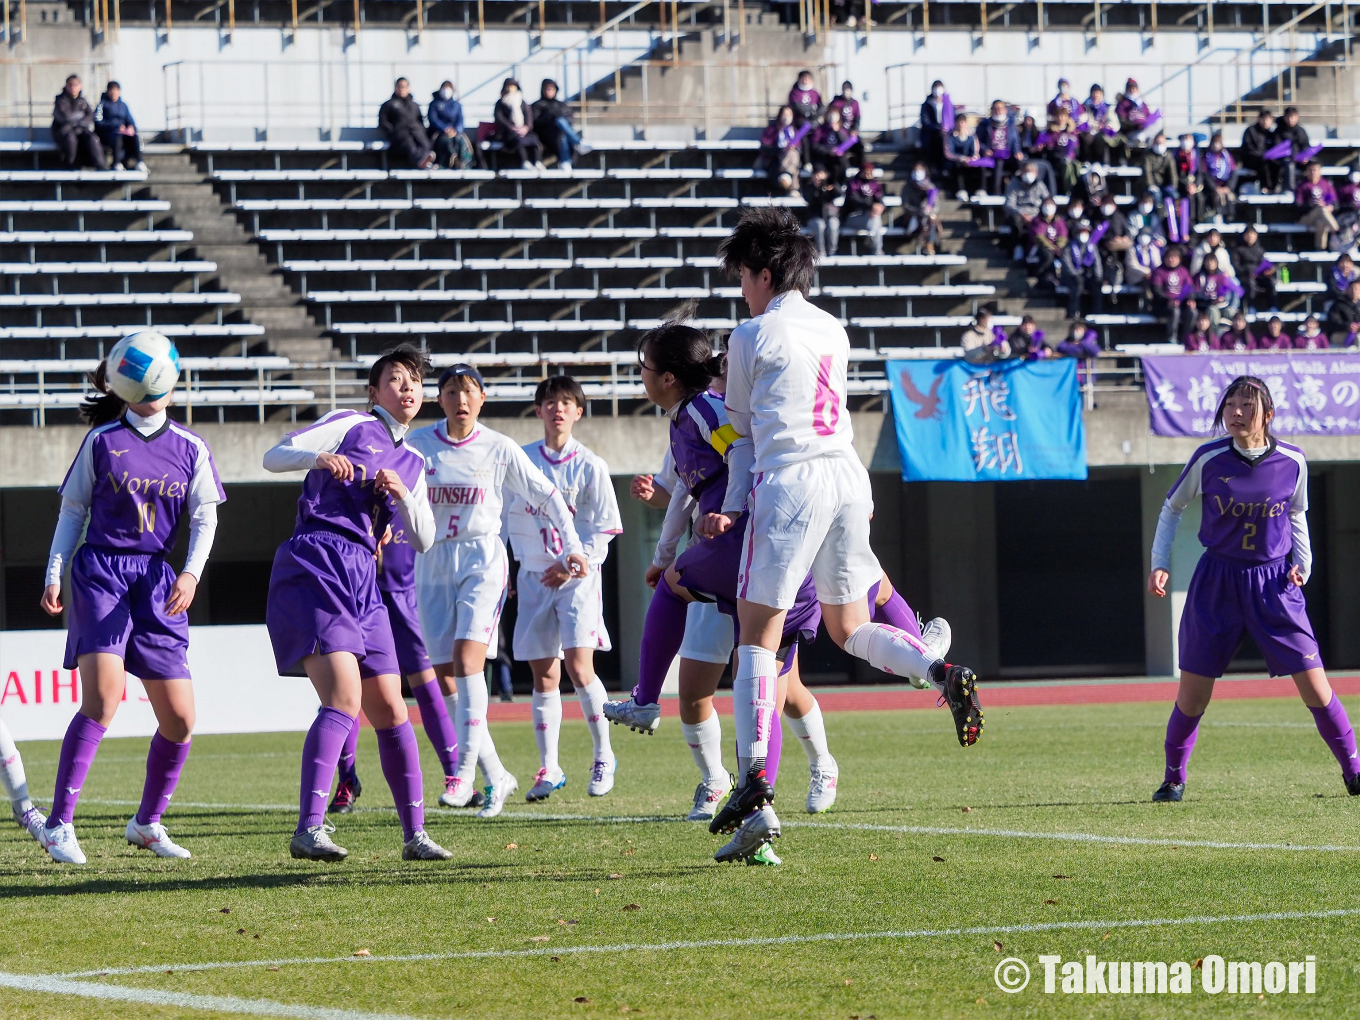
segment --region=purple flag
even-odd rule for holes
[[[980,157],[966,161],[966,165],[975,168],[991,168],[995,167],[995,159],[988,157]]]
[[[1294,157],[1295,161],[1301,163],[1305,163],[1309,161],[1322,151],[1322,144],[1317,144],[1299,152]]]
[[[849,138],[832,151],[838,156],[843,155],[859,141],[858,136],[852,132]]]
[[[954,107],[951,98],[947,92],[942,96],[941,109],[941,130],[946,133],[952,131],[955,125],[956,116]]]
[[[1332,353],[1322,352],[1234,353],[1145,356],[1142,360],[1153,434],[1213,439],[1213,420],[1223,392],[1236,377],[1250,374],[1266,381],[1277,408],[1271,429],[1279,435],[1360,435],[1360,360],[1352,347]]]
[[[805,136],[812,130],[813,126],[812,121],[810,120],[804,122],[796,131],[790,143],[790,147],[798,145]]]
[[[1278,143],[1265,151],[1263,155],[1264,159],[1274,160],[1288,158],[1291,151],[1291,146],[1289,141],[1284,141]]]

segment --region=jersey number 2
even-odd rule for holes
[[[817,435],[827,436],[835,434],[840,415],[839,396],[831,387],[832,356],[828,355],[820,358],[813,412],[813,428]]]
[[[1257,533],[1257,525],[1252,523],[1244,523],[1245,533],[1242,542],[1242,550],[1255,551],[1256,546],[1253,540]]]

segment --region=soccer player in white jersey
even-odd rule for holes
[[[455,806],[465,805],[472,794],[475,767],[480,763],[487,784],[481,818],[496,817],[519,783],[501,764],[487,729],[488,692],[485,675],[486,659],[493,657],[508,576],[508,559],[501,535],[504,492],[524,498],[561,535],[563,549],[557,563],[569,578],[583,577],[591,571],[561,494],[512,439],[477,422],[486,398],[483,378],[474,367],[457,364],[441,373],[437,399],[445,420],[408,434],[406,445],[424,456],[429,499],[436,519],[436,544],[416,559],[416,590],[422,633],[447,699],[451,700],[461,750],[457,775],[447,791]]]
[[[584,415],[586,399],[580,384],[564,374],[542,380],[535,393],[535,414],[543,423],[544,439],[522,447],[529,460],[556,486],[572,515],[573,527],[592,570],[584,576],[571,577],[561,565],[564,538],[535,505],[516,495],[505,501],[505,524],[520,568],[517,585],[519,609],[513,635],[514,658],[530,663],[534,678],[531,711],[542,765],[525,799],[531,802],[545,800],[568,782],[557,757],[562,716],[560,658],[575,688],[593,743],[593,761],[588,794],[602,797],[613,788],[616,763],[603,710],[608,695],[594,671],[594,653],[612,648],[603,617],[600,567],[614,536],[622,533],[621,518],[607,465],[572,436],[573,427]]]
[[[46,817],[34,804],[29,795],[24,766],[18,749],[4,721],[0,718],[0,789],[9,800],[14,821],[35,839],[41,841],[42,832],[46,824]]]
[[[705,515],[695,527],[699,534],[716,535],[730,529],[744,505],[751,516],[738,579],[738,614],[741,639],[734,682],[734,722],[737,732],[739,785],[709,826],[715,832],[732,831],[756,810],[772,835],[780,831],[764,769],[778,668],[775,657],[786,613],[810,569],[829,635],[841,648],[888,673],[926,680],[941,691],[951,709],[962,746],[976,742],[983,724],[972,670],[944,663],[929,647],[900,629],[871,621],[865,595],[884,575],[868,541],[873,499],[868,475],[855,450],[846,394],[849,340],[837,318],[807,302],[816,266],[816,249],[786,209],[749,210],[718,249],[723,268],[738,280],[752,316],[729,335],[725,406],[739,438],[731,445],[741,455],[729,457],[729,488],[722,512]]]

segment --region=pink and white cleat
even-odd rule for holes
[[[806,804],[806,813],[817,814],[829,810],[834,803],[837,795],[838,767],[834,759],[828,758],[825,764],[813,765],[810,770],[810,781]]]

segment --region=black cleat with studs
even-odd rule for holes
[[[1166,781],[1153,793],[1152,801],[1156,803],[1171,802],[1180,802],[1183,797],[1185,784]]]
[[[711,821],[709,827],[710,832],[714,834],[734,832],[748,815],[766,804],[773,803],[774,793],[763,769],[757,773],[748,777],[746,784],[733,789],[727,800]]]
[[[977,693],[977,679],[972,670],[964,666],[946,664],[941,660],[932,665],[930,681],[941,691],[942,698],[952,713],[960,745],[966,748],[976,743],[980,737],[983,729],[983,715]]]

